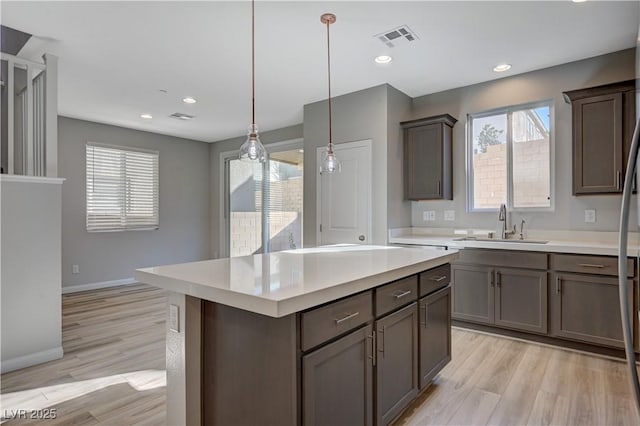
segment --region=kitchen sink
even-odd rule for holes
[[[483,238],[475,237],[463,237],[461,238],[457,238],[452,241],[468,241],[489,242],[512,243],[540,244],[547,244],[548,241],[537,240],[523,239],[524,240],[516,239]]]

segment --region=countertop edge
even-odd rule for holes
[[[140,269],[135,271],[135,279],[140,282],[165,289],[172,292],[183,294],[232,307],[268,316],[278,318],[299,312],[379,286],[450,262],[458,256],[457,250],[442,251],[440,257],[405,266],[367,277],[278,301],[235,292],[156,274]],[[307,299],[313,298],[312,302]]]

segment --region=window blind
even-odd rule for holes
[[[159,155],[157,151],[148,151],[91,143],[86,144],[86,221],[87,231],[98,232],[143,229],[157,229],[159,225],[158,174]]]

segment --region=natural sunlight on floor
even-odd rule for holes
[[[49,407],[56,406],[62,403],[117,384],[127,383],[135,390],[141,392],[161,387],[166,387],[166,370],[151,369],[130,372],[86,380],[77,381],[8,393],[0,395],[0,420],[6,420],[6,416],[10,416],[20,410],[39,410]]]

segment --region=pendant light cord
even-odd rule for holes
[[[251,51],[252,59],[252,123],[255,127],[255,20],[254,16],[255,0],[252,0],[252,16],[251,25],[252,47]]]
[[[327,55],[328,77],[328,94],[329,116],[329,147],[328,152],[333,154],[332,126],[332,111],[331,88],[331,75],[330,52],[330,31],[329,27],[331,23],[328,19],[326,23],[327,29]]]

